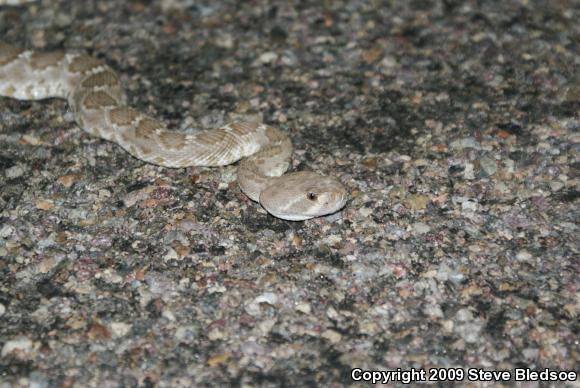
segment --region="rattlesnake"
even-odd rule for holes
[[[336,212],[344,206],[348,196],[346,189],[338,180],[311,172],[296,172],[283,175],[289,167],[292,150],[291,141],[285,133],[273,127],[259,123],[242,122],[232,123],[219,128],[194,134],[185,134],[170,130],[161,122],[126,105],[126,98],[116,73],[100,60],[86,55],[64,52],[41,52],[25,51],[4,43],[0,43],[0,95],[25,100],[35,100],[54,97],[67,100],[80,127],[90,134],[116,143],[135,157],[149,163],[165,167],[177,168],[191,166],[221,166],[233,163],[243,158],[238,167],[238,182],[241,189],[250,199],[257,201],[272,215],[286,220],[299,221]]]

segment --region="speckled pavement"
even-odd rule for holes
[[[45,0],[23,7],[0,7],[0,40],[27,48],[82,50],[103,59],[120,73],[132,105],[186,132],[210,128],[238,118],[257,118],[289,132],[296,147],[292,168],[334,175],[347,185],[353,199],[338,214],[304,222],[287,222],[272,217],[242,194],[236,184],[236,167],[166,169],[139,162],[114,144],[91,137],[78,129],[65,101],[22,102],[0,97],[0,387],[12,387],[365,386],[371,370],[392,379],[386,386],[401,386],[404,372],[417,371],[446,380],[431,383],[441,387],[453,380],[461,386],[505,386],[515,384],[516,369],[529,373],[519,384],[526,387],[579,386],[577,381],[541,381],[540,372],[580,372],[579,320],[580,298],[578,226],[580,74],[580,4],[576,1],[458,1],[452,0],[372,1],[192,1],[53,1]],[[482,371],[510,373],[508,382],[500,374],[484,375]]]

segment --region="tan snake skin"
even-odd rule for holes
[[[238,182],[242,191],[251,199],[258,202],[272,215],[286,220],[299,221],[336,212],[344,206],[348,195],[343,185],[335,179],[310,172],[297,172],[283,175],[289,167],[292,150],[291,141],[285,133],[273,127],[263,124],[243,122],[232,123],[220,128],[194,134],[185,134],[167,129],[165,124],[126,105],[126,97],[115,72],[108,66],[94,57],[64,52],[40,52],[26,51],[0,42],[0,95],[23,100],[35,100],[55,97],[67,100],[80,127],[90,134],[116,143],[136,158],[156,165],[173,168],[192,166],[219,166],[231,164],[243,158],[238,169]]]

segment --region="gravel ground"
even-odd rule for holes
[[[292,167],[334,175],[348,186],[352,199],[341,213],[305,222],[287,222],[272,217],[242,194],[236,184],[236,167],[164,169],[134,159],[119,147],[81,132],[64,101],[23,102],[0,97],[0,387],[263,386],[351,386],[351,369],[441,372],[438,368],[466,368],[446,375],[466,385],[502,385],[496,381],[469,381],[467,373],[478,369],[507,371],[515,377],[515,369],[580,371],[579,319],[580,299],[578,226],[580,69],[580,5],[576,0],[462,1],[451,0],[375,1],[253,1],[53,1],[45,0],[25,7],[0,7],[1,40],[29,48],[82,50],[103,59],[119,72],[133,105],[186,132],[209,128],[239,118],[256,118],[289,131],[296,147]],[[522,386],[563,386],[559,383],[527,382]]]

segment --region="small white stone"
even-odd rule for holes
[[[551,190],[554,191],[558,191],[562,189],[565,185],[563,182],[559,181],[550,181],[549,184]]]
[[[305,302],[300,302],[296,305],[295,309],[301,313],[309,315],[311,312],[311,307],[309,303]]]
[[[29,378],[28,388],[47,388],[50,386],[48,377],[43,373],[39,371],[34,371],[30,373]]]
[[[460,321],[469,321],[473,319],[473,315],[471,311],[466,308],[465,308],[458,310],[455,315],[455,318]]]
[[[266,292],[262,294],[255,298],[255,302],[258,303],[267,303],[271,305],[277,304],[278,300],[278,299],[277,295],[271,292]]]
[[[475,148],[475,149],[479,148],[479,145],[475,138],[471,137],[467,137],[465,138],[456,140],[451,143],[451,147],[457,149],[471,148]]]
[[[2,304],[0,304],[0,316],[4,315],[6,310],[5,306]]]
[[[348,255],[344,257],[344,259],[346,262],[350,262],[357,261],[358,259],[358,257],[354,255]]]
[[[1,352],[1,356],[4,357],[10,354],[15,351],[19,351],[25,353],[29,353],[32,349],[33,343],[28,337],[20,336],[6,342],[3,347]]]
[[[477,211],[477,206],[478,206],[477,202],[476,202],[472,200],[467,200],[462,203],[462,211],[465,213],[472,213]]]
[[[323,240],[325,244],[333,245],[337,244],[343,241],[343,237],[337,234],[333,234],[328,236]]]
[[[457,327],[456,330],[465,342],[470,343],[475,343],[481,338],[480,333],[482,329],[482,325],[475,323],[467,323]]]
[[[274,62],[278,57],[278,56],[276,53],[272,52],[265,52],[267,53],[263,53],[259,58],[260,62],[264,64],[266,64]]]
[[[279,299],[275,294],[270,292],[266,292],[258,296],[248,303],[245,307],[245,311],[249,314],[253,316],[257,316],[261,314],[261,309],[260,305],[263,304],[275,305]]]
[[[5,170],[6,177],[9,179],[12,179],[20,177],[24,174],[24,168],[20,165],[15,165]]]
[[[208,338],[212,341],[218,340],[224,338],[225,334],[225,333],[217,328],[213,328],[208,334]]]
[[[163,310],[162,315],[164,318],[172,322],[175,322],[176,320],[176,318],[172,311],[168,310]]]
[[[487,157],[483,157],[480,161],[480,165],[481,167],[488,176],[490,176],[494,175],[497,171],[497,166],[496,161],[491,159]]]
[[[465,168],[463,172],[463,177],[468,180],[472,180],[475,179],[474,166],[474,164],[470,163],[466,163],[465,166]]]
[[[468,246],[468,250],[471,252],[473,252],[477,253],[482,251],[483,249],[482,247],[476,244],[473,244]]]
[[[100,199],[110,198],[111,196],[111,192],[108,190],[104,189],[100,189],[98,194]]]
[[[326,339],[330,341],[332,343],[336,343],[340,342],[342,338],[341,334],[333,330],[328,329],[324,331],[321,335],[321,337]]]
[[[526,250],[522,250],[518,252],[517,251],[516,258],[517,260],[522,261],[528,261],[532,259],[532,255],[527,251]]]
[[[372,208],[367,208],[365,207],[358,210],[358,211],[361,216],[365,218],[369,217],[374,211]]]
[[[0,237],[2,238],[6,238],[10,236],[14,231],[14,228],[11,226],[7,225],[3,225],[0,229]]]
[[[536,359],[539,353],[539,350],[535,348],[527,348],[523,350],[522,353],[525,359],[532,360]]]
[[[24,143],[35,146],[41,145],[43,144],[41,140],[36,137],[29,135],[23,135],[21,139]],[[69,121],[71,122],[75,121],[74,120],[74,118]]]
[[[445,320],[441,322],[441,326],[444,331],[449,333],[450,331],[451,333],[454,327],[454,322],[451,320]]]
[[[429,304],[424,307],[423,312],[427,315],[431,317],[437,318],[441,318],[445,317],[440,306],[436,303],[431,303],[433,304]]]
[[[174,335],[174,336],[178,341],[188,343],[192,341],[196,336],[196,331],[194,326],[180,326],[176,331]]]
[[[412,229],[414,233],[414,234],[419,235],[425,234],[429,232],[432,229],[426,224],[421,222],[417,222],[412,225]]]
[[[449,280],[456,284],[458,284],[462,282],[464,278],[463,274],[452,269],[445,264],[441,264],[435,275],[438,281],[445,281]]]
[[[176,260],[180,260],[180,258],[176,251],[172,248],[170,247],[167,252],[163,258],[164,261]]]
[[[133,325],[122,322],[112,322],[110,326],[113,337],[116,338],[122,337],[128,334],[132,327],[132,326]]]
[[[505,183],[500,181],[495,184],[495,190],[503,194],[507,193],[509,190],[509,189]]]
[[[263,321],[261,321],[258,325],[258,327],[262,335],[266,335],[271,331],[274,326],[276,322],[275,320],[271,319],[267,319]]]
[[[397,64],[397,60],[392,56],[386,56],[381,60],[380,65],[386,68],[394,68]]]
[[[454,271],[453,271],[449,273],[449,280],[458,285],[463,281],[464,277],[464,276],[462,273]]]
[[[101,277],[105,282],[117,284],[122,282],[124,278],[115,271],[111,269],[107,268],[102,273]]]
[[[327,309],[326,313],[327,317],[334,321],[337,321],[341,319],[341,317],[339,313],[331,306]]]
[[[216,39],[216,42],[217,46],[229,49],[233,47],[234,45],[234,40],[232,35],[228,33],[227,33],[220,36]]]

